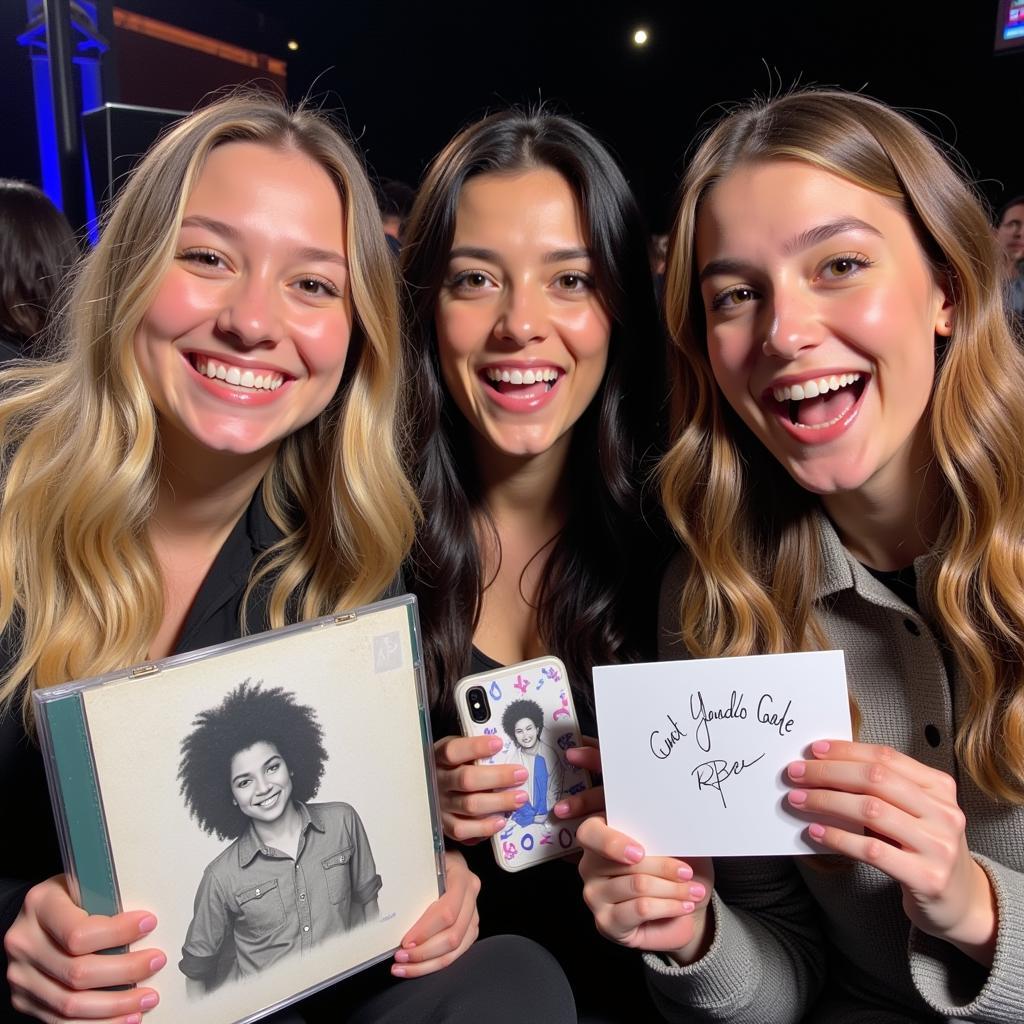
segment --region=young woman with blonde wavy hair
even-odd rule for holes
[[[108,918],[88,916],[71,902],[63,876],[30,714],[31,691],[375,600],[392,586],[412,538],[418,506],[400,465],[401,358],[395,273],[365,172],[354,152],[324,117],[254,93],[227,97],[184,119],[155,144],[124,187],[96,247],[80,269],[61,330],[62,348],[56,363],[24,365],[0,376],[0,622],[4,660],[0,699],[0,771],[12,784],[7,820],[17,825],[0,855],[0,922],[7,960],[4,1006],[47,1022],[92,1019],[134,1023],[156,1003],[165,953],[151,948],[97,957],[96,952],[141,941],[157,922],[144,908]],[[493,985],[474,984],[483,958],[524,953],[515,942],[511,951],[478,946],[454,968],[417,985],[391,987],[366,974],[334,991],[319,1008],[306,1001],[289,1019],[337,1018],[340,1005],[352,1020],[474,1019],[493,998]],[[476,880],[458,854],[448,855],[448,890],[410,931],[390,970],[401,978],[430,974],[467,952],[477,934]],[[572,1006],[562,978],[539,952],[526,951],[526,969],[546,970]],[[443,1010],[457,987],[468,1016]]]
[[[583,828],[585,893],[602,933],[647,952],[648,978],[662,1010],[670,1020],[866,1022],[920,1020],[1019,1021],[1024,1001],[1024,674],[1024,359],[1009,334],[1000,285],[1000,257],[982,208],[949,160],[910,119],[862,95],[806,91],[743,107],[720,122],[700,145],[684,179],[666,280],[667,319],[678,351],[678,432],[663,468],[664,505],[684,547],[663,587],[662,655],[709,657],[841,647],[858,722],[855,743],[822,739],[787,769],[787,805],[801,812],[812,845],[838,857],[829,871],[812,858],[725,859],[714,862],[653,857],[595,817]]]

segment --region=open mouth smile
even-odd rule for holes
[[[213,380],[218,380],[230,385],[250,390],[276,391],[285,381],[285,376],[279,371],[262,368],[253,369],[240,367],[197,353],[189,353],[188,359],[194,370],[201,375]]]
[[[499,408],[513,412],[532,412],[542,407],[552,400],[566,374],[564,370],[551,364],[527,366],[512,364],[492,364],[477,370],[478,375],[483,384],[486,394]]]
[[[854,371],[835,374],[826,374],[795,383],[774,385],[763,396],[772,413],[790,434],[807,443],[828,441],[842,433],[856,419],[865,392],[871,380],[870,374]]]

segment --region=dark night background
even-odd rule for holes
[[[620,4],[564,3],[449,4],[346,0],[120,0],[124,8],[288,61],[288,91],[293,100],[309,94],[343,116],[377,176],[417,181],[428,160],[456,129],[491,108],[540,100],[587,123],[618,155],[655,228],[664,228],[689,143],[721,105],[803,83],[853,88],[924,115],[933,133],[963,153],[969,173],[992,203],[1023,190],[1024,53],[993,55],[997,0],[968,0],[947,4],[868,0],[850,4],[811,2],[729,2]],[[28,55],[13,39],[25,25],[25,0],[0,0],[0,115],[4,127],[0,152],[0,175],[39,180]],[[188,94],[188,66],[171,66],[152,71]],[[646,49],[633,47],[631,33],[641,25],[652,34]],[[299,41],[298,53],[286,50],[287,39]]]

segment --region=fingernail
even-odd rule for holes
[[[514,799],[517,806],[521,806],[527,802],[528,798],[528,794],[522,791],[514,793]]]
[[[506,826],[508,819],[503,817],[500,817],[493,820],[491,826],[494,831],[500,831]]]
[[[142,1019],[141,1014],[129,1014],[124,1019],[124,1024],[141,1024]]]
[[[496,753],[503,749],[503,742],[498,736],[490,736],[488,743],[488,748],[491,753]]]
[[[407,972],[405,967],[396,964],[391,966],[391,971],[392,975],[399,977],[406,977]]]
[[[830,749],[830,742],[822,740],[812,743],[811,750],[817,755],[824,755],[828,753]]]
[[[402,948],[407,950],[415,948],[417,944],[415,941],[409,940],[402,943]]]
[[[395,961],[399,963],[407,963],[410,959],[410,955],[405,949],[399,949],[394,955]]]
[[[808,830],[812,837],[819,840],[823,838],[825,834],[825,827],[819,824],[811,824],[808,829]]]
[[[155,1007],[159,1001],[158,996],[154,993],[149,993],[141,998],[139,1005],[143,1011],[148,1011]]]
[[[689,866],[684,864],[678,868],[677,875],[681,880],[688,881],[693,878],[693,871]]]
[[[696,900],[702,900],[706,894],[706,890],[704,884],[697,883],[690,886],[689,891],[690,895]]]
[[[624,853],[625,858],[632,863],[637,863],[643,859],[645,855],[643,848],[634,844],[625,846]]]
[[[566,802],[562,802],[555,805],[553,809],[554,813],[557,817],[566,817],[570,812],[569,804]]]
[[[514,772],[514,780],[517,782],[524,782],[528,777],[528,771],[524,768],[517,768]]]
[[[802,762],[794,762],[788,766],[788,773],[791,778],[795,779],[799,779],[804,777],[806,773],[806,765]]]
[[[163,953],[159,953],[152,958],[149,965],[150,972],[154,973],[164,967],[167,961],[166,957]]]
[[[799,806],[803,805],[807,799],[807,792],[800,790],[793,790],[788,795],[789,803]]]
[[[682,904],[682,908],[684,913],[692,913],[695,908],[695,903],[688,901],[684,901]]]
[[[139,920],[138,927],[140,933],[148,933],[155,929],[157,925],[157,920],[153,915],[149,915]]]

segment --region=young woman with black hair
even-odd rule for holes
[[[583,729],[594,734],[590,671],[595,664],[651,657],[660,549],[656,518],[644,503],[644,480],[661,447],[665,358],[641,216],[622,173],[604,147],[580,124],[558,115],[509,111],[487,117],[459,133],[437,157],[425,176],[407,226],[403,252],[414,375],[414,474],[424,516],[408,569],[409,585],[420,601],[445,832],[454,841],[474,844],[493,835],[530,800],[526,767],[474,765],[494,753],[495,737],[458,738],[452,688],[461,676],[553,652],[565,662]],[[588,998],[608,1004],[615,996],[595,981],[595,951],[581,952],[582,933],[572,922],[581,897],[571,864],[550,862],[512,877],[496,868],[487,843],[472,859],[483,878],[484,920],[491,928],[521,926],[523,898],[545,909],[529,916],[534,932],[551,948],[570,945],[587,974]],[[553,814],[568,819],[596,806],[599,793],[557,802]],[[588,751],[568,751],[570,762],[588,764]]]

